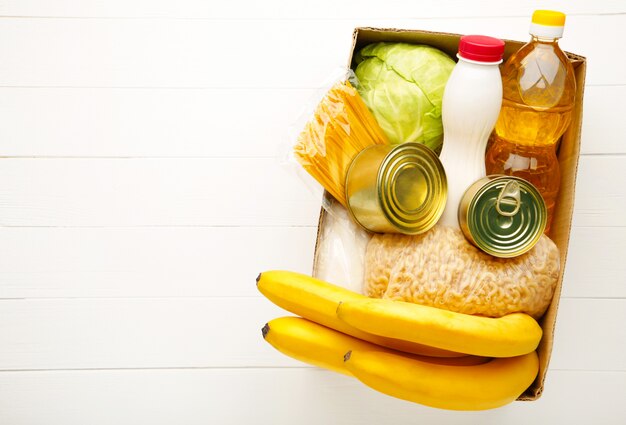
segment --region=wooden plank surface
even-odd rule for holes
[[[406,402],[377,393],[349,377],[314,369],[194,369],[187,370],[75,371],[10,373],[0,374],[0,422],[15,425],[83,425],[87,417],[92,425],[132,423],[204,425],[208,424],[237,425],[252,423],[279,425],[316,425],[320,424],[377,425],[389,423],[391,418],[396,425],[423,423],[446,425],[479,425],[492,424],[525,425],[529,423],[566,423],[576,425],[595,423],[618,425],[623,417],[623,395],[626,391],[626,372],[602,372],[550,371],[544,395],[536,402],[517,402],[495,410],[476,412],[443,411]]]
[[[222,367],[238,367],[299,366],[297,362],[277,352],[262,340],[260,329],[268,320],[288,314],[259,295],[255,297],[219,297],[115,299],[0,300],[0,370],[93,369],[126,368]],[[563,299],[560,303],[554,350],[550,365],[552,369],[581,370],[626,371],[626,358],[623,353],[626,336],[626,299]],[[232,285],[254,285],[254,275],[242,282],[228,282]]]
[[[0,88],[0,151],[4,157],[259,157],[277,158],[288,151],[289,143],[294,143],[305,105],[313,103],[317,89],[201,89],[107,89],[85,88],[5,88]],[[620,104],[626,96],[626,85],[616,86],[591,86],[586,88],[582,142],[582,154],[626,153],[626,145],[622,137],[626,132],[626,120],[620,119]]]
[[[272,19],[375,18],[388,18],[399,19],[424,16],[441,17],[527,16],[533,9],[544,8],[564,10],[568,15],[589,14],[604,14],[625,12],[626,8],[620,0],[605,0],[590,2],[569,2],[551,0],[518,2],[508,2],[504,8],[501,1],[493,0],[479,0],[471,3],[461,0],[455,0],[444,2],[415,2],[403,0],[389,0],[384,8],[374,0],[359,1],[359,7],[354,7],[347,3],[328,0],[321,0],[311,4],[307,3],[299,4],[285,0],[270,0],[261,4],[256,2],[245,2],[244,8],[241,1],[222,3],[199,0],[178,0],[174,2],[163,0],[135,0],[131,2],[123,0],[109,0],[105,2],[94,0],[83,0],[79,2],[68,0],[56,0],[52,2],[42,2],[38,0],[3,0],[0,6],[0,14],[4,16],[65,17],[172,17],[192,19],[252,19],[257,18]]]
[[[489,27],[489,35],[510,39],[528,39],[528,17],[509,17],[504,18],[383,20],[329,20],[324,22],[288,20],[211,21],[209,25],[202,20],[150,19],[6,19],[0,27],[0,54],[4,64],[0,69],[0,86],[73,87],[160,87],[213,88],[315,88],[337,67],[345,67],[354,27],[363,25],[457,32],[462,34],[482,32]],[[587,85],[613,85],[626,83],[622,57],[613,55],[614,50],[611,42],[599,43],[595,40],[618,40],[626,37],[626,29],[620,15],[570,16],[567,37],[560,43],[565,50],[571,50],[588,58]],[[593,27],[594,37],[589,37],[589,27]]]
[[[300,179],[292,168],[284,167],[277,158],[93,159],[21,159],[3,159],[0,169],[0,224],[4,226],[114,226],[312,226],[317,224],[321,198]],[[623,183],[626,179],[626,156],[582,156],[579,165],[574,221],[576,226],[626,226],[626,196],[623,191]]]
[[[272,269],[285,269],[307,273],[311,272],[316,233],[316,227],[199,227],[177,228],[0,228],[0,298],[85,298],[112,297],[116,298],[159,297],[217,297],[258,296],[253,279],[262,271]]]
[[[0,168],[0,224],[8,226],[239,226],[311,225],[316,223],[321,197],[315,195],[293,174],[281,166],[277,159],[247,159],[243,158],[221,159],[190,159],[4,159]]]
[[[1,88],[0,93],[0,114],[5,118],[0,123],[0,149],[4,156],[152,157],[276,157],[280,154],[279,143],[287,143],[288,128],[296,121],[300,111],[313,95],[315,90],[235,89],[81,89],[53,88]]]
[[[310,274],[317,229],[312,227],[270,227],[106,228],[0,228],[0,298],[8,298],[191,297],[230,297],[259,295],[251,281],[261,270],[284,269]],[[626,270],[623,254],[626,250],[626,227],[573,227],[562,296],[566,298],[626,298],[626,287],[623,283]]]
[[[626,87],[625,61],[615,44],[626,37],[626,2],[613,0],[504,2],[494,0],[422,2],[330,2],[230,2],[142,0],[81,1],[1,0],[0,5],[0,287],[0,424],[239,424],[253,422],[273,424],[440,424],[625,423],[626,353],[626,261],[626,190],[625,121],[621,117]],[[534,403],[517,403],[491,412],[447,412],[407,403],[372,392],[354,380],[305,366],[278,353],[262,340],[259,329],[268,319],[286,314],[258,294],[253,281],[258,271],[277,268],[310,271],[320,198],[280,163],[290,124],[334,68],[344,66],[354,26],[413,28],[461,33],[479,33],[520,40],[527,40],[528,16],[537,7],[561,9],[569,14],[561,47],[588,57],[582,142],[574,221],[550,369],[543,398]]]

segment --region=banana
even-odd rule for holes
[[[344,362],[344,355],[348,350],[371,351],[385,350],[383,347],[355,338],[302,318],[296,317],[282,317],[269,321],[262,329],[263,338],[279,351],[288,356],[312,365],[320,367],[347,375],[352,375],[346,368]],[[425,363],[464,366],[481,364],[491,360],[483,357],[468,356],[453,358],[444,358],[419,356],[406,354]],[[391,349],[388,353],[395,353]]]
[[[347,351],[357,348],[365,350],[371,349],[374,345],[338,332],[305,319],[296,317],[282,317],[270,321],[262,329],[264,339],[279,351],[288,356],[312,365],[347,375],[351,375],[344,366],[343,356]]]
[[[391,338],[404,340],[452,351],[487,357],[511,357],[535,351],[542,336],[542,329],[532,317],[522,313],[515,313],[498,318],[491,318],[469,315],[411,303],[382,299],[373,299],[369,298],[359,299],[354,298],[341,303],[337,310],[337,316],[347,324],[368,333]]]
[[[364,384],[387,395],[433,407],[454,410],[484,410],[499,407],[515,400],[531,385],[537,375],[539,366],[536,351],[521,356],[495,359],[483,364],[468,366],[457,366],[439,365],[423,362],[400,353],[387,351],[367,351],[353,350],[345,354],[345,368]]]
[[[287,311],[338,331],[372,343],[406,352],[428,356],[443,357],[460,357],[467,354],[427,346],[418,343],[380,336],[360,330],[338,319],[336,312],[340,302],[370,299],[365,296],[338,286],[298,273],[286,271],[268,271],[260,274],[257,278],[257,287],[260,292],[271,301]]]

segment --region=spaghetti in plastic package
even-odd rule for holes
[[[437,225],[426,233],[414,236],[394,234],[374,234],[366,248],[364,268],[364,293],[372,297],[398,300],[436,307],[462,313],[492,317],[499,317],[516,312],[524,312],[537,319],[542,316],[550,304],[558,278],[560,269],[559,250],[549,238],[543,234],[539,242],[528,252],[515,258],[501,259],[484,253],[469,243],[459,229]]]
[[[363,275],[365,268],[365,260],[366,248],[372,235],[363,229],[352,220],[346,208],[330,197],[326,197],[324,203],[327,213],[324,219],[324,225],[320,230],[317,249],[317,258],[314,277],[359,293],[363,293]]]
[[[388,144],[387,139],[376,120],[363,101],[357,90],[358,82],[352,70],[342,69],[336,71],[307,105],[294,124],[290,127],[288,137],[292,143],[287,146],[283,161],[291,168],[296,168],[296,173],[314,193],[320,193],[319,184],[329,194],[342,205],[346,206],[345,193],[345,179],[348,168],[356,155],[367,147],[376,144]],[[311,185],[312,180],[317,181],[317,185]],[[331,208],[328,213],[334,213]]]

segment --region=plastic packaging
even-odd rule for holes
[[[554,207],[560,184],[560,172],[556,151],[557,142],[569,125],[575,100],[576,86],[574,71],[566,56],[559,47],[558,40],[562,35],[565,17],[562,13],[550,11],[536,11],[533,16],[530,32],[532,36],[531,40],[507,60],[502,69],[504,102],[486,156],[486,169],[488,173],[513,175],[529,181],[535,185],[544,198],[548,209],[547,233],[550,229]]]
[[[438,225],[425,234],[413,236],[393,234],[375,234],[367,246],[365,258],[364,291],[368,296],[416,303],[468,314],[498,317],[515,312],[524,312],[536,318],[541,317],[551,302],[560,269],[559,251],[554,243],[543,234],[538,243],[526,254],[510,259],[496,258],[484,253],[469,243],[460,230]]]
[[[501,62],[505,42],[491,37],[474,35],[462,37],[459,45],[458,62],[452,72],[444,91],[442,113],[444,132],[444,141],[440,158],[445,169],[448,182],[448,200],[439,223],[459,230],[458,209],[465,190],[473,183],[486,175],[484,158],[487,141],[498,117],[502,100],[502,89],[501,78],[498,66]]]
[[[365,231],[353,221],[344,207],[332,199],[327,199],[325,205],[326,213],[318,240],[317,251],[317,260],[314,277],[343,287],[358,293],[363,293],[363,276],[365,265],[365,254],[367,245],[371,237],[370,233]]]
[[[313,114],[308,120],[299,134],[296,143],[293,147],[293,158],[338,201],[345,206],[345,179],[347,170],[355,156],[367,147],[376,144],[388,144],[386,137],[356,90],[354,82],[348,81],[351,74],[347,74],[345,79],[341,79],[334,84],[317,105]]]

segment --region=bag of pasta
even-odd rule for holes
[[[344,71],[344,75],[336,81],[317,104],[301,130],[291,151],[292,156],[299,165],[312,177],[336,200],[345,206],[345,182],[347,171],[352,161],[363,149],[376,144],[388,144],[387,138],[355,87],[358,83],[351,71]]]
[[[424,234],[413,236],[393,234],[377,234],[372,237],[367,246],[365,255],[363,289],[365,294],[372,297],[399,300],[437,307],[462,313],[496,317],[516,312],[524,312],[537,319],[541,317],[551,302],[560,269],[559,252],[556,245],[544,234],[531,250],[515,258],[497,258],[483,252],[468,242],[461,231],[455,228],[438,225]]]

